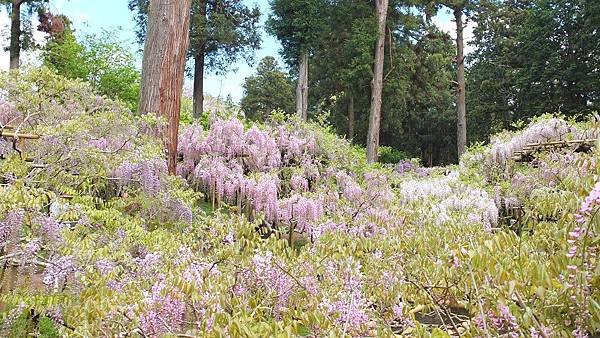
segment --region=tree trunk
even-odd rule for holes
[[[504,100],[503,119],[503,126],[505,130],[510,130],[511,119],[510,112],[510,106],[509,101],[508,94],[504,94]]]
[[[298,115],[301,119],[307,121],[308,91],[308,52],[304,52],[300,57],[299,68],[298,81],[296,89],[296,111]]]
[[[302,94],[303,108],[302,117],[304,121],[307,121],[308,119],[307,113],[308,109],[308,77],[309,69],[308,54],[307,52],[303,55],[304,73],[304,79],[302,89]]]
[[[457,139],[458,155],[459,159],[466,149],[467,140],[466,119],[465,78],[464,53],[463,28],[462,13],[463,8],[455,8],[454,13],[457,33],[456,37],[457,53],[456,61],[457,63],[457,81],[458,85],[457,92]]]
[[[151,0],[149,10],[147,34],[145,44],[142,68],[142,78],[140,102],[140,114],[153,113],[165,117],[168,123],[166,129],[163,126],[159,132],[164,139],[168,157],[168,169],[170,174],[176,174],[177,145],[181,99],[186,57],[189,40],[189,29],[191,0]]]
[[[374,71],[372,83],[371,104],[369,125],[367,141],[367,162],[370,163],[376,162],[378,158],[379,136],[380,131],[381,113],[383,78],[384,55],[385,33],[386,18],[388,5],[388,0],[375,0],[378,22],[378,38],[375,52],[374,67]]]
[[[204,101],[203,80],[204,72],[204,48],[201,48],[198,53],[195,57],[194,76],[193,102],[193,115],[194,119],[199,119],[203,113],[204,109],[203,103]]]
[[[349,140],[352,140],[354,136],[355,113],[354,108],[354,99],[353,95],[349,95],[348,110],[348,134],[347,136]]]
[[[21,46],[20,42],[21,34],[21,8],[22,0],[13,0],[12,4],[11,19],[10,48],[9,46],[10,70],[18,69],[20,65],[20,56]]]

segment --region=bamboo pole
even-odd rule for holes
[[[5,131],[1,131],[0,134],[1,137],[6,137],[22,139],[39,139],[40,137],[40,135],[35,134],[21,133],[9,132]]]
[[[578,140],[568,140],[554,141],[546,142],[530,143],[526,144],[526,147],[548,146],[557,145],[562,145],[586,143],[593,143],[597,141],[597,139],[582,139]]]

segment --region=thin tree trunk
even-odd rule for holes
[[[504,96],[504,101],[503,120],[503,126],[505,130],[510,130],[511,117],[510,116],[510,110],[509,108],[510,106],[508,102],[509,101],[508,96],[506,93]]]
[[[303,56],[304,71],[304,75],[302,89],[302,96],[303,106],[302,117],[304,121],[307,121],[308,119],[307,113],[308,109],[308,77],[309,69],[308,54],[306,51]]]
[[[506,110],[503,113],[503,128],[506,130],[510,130],[510,111]]]
[[[456,60],[457,64],[457,81],[458,85],[457,92],[457,139],[458,155],[459,159],[466,149],[467,140],[466,117],[465,79],[464,56],[463,26],[462,15],[462,8],[455,8],[454,13],[456,24],[457,36],[456,34],[457,56]]]
[[[204,101],[203,80],[204,74],[204,65],[205,67],[204,59],[205,57],[204,52],[204,48],[201,48],[195,58],[194,75],[193,103],[193,115],[194,119],[199,119],[203,113],[204,109],[203,103]]]
[[[354,136],[355,113],[354,108],[354,99],[353,95],[349,95],[348,110],[348,134],[347,136],[349,140],[352,140]]]
[[[10,70],[18,69],[20,65],[20,56],[21,46],[20,42],[21,34],[21,8],[22,0],[15,0],[12,2],[11,19],[11,29],[9,53],[10,63]]]
[[[306,121],[307,119],[308,93],[308,52],[304,52],[300,58],[299,66],[298,81],[296,89],[296,112],[302,119]]]
[[[301,57],[299,61],[298,76],[298,78],[296,88],[296,112],[299,117],[302,117],[303,108],[302,91],[302,85],[303,81],[304,69],[303,58]]]
[[[164,140],[168,156],[168,169],[170,174],[176,174],[177,146],[181,98],[187,50],[189,43],[189,29],[191,0],[151,0],[148,19],[148,29],[146,38],[142,68],[142,83],[140,101],[140,110],[141,114],[152,113],[165,117],[168,123],[166,131],[162,127],[160,133]]]
[[[388,0],[375,0],[378,22],[378,39],[375,52],[374,67],[374,71],[372,83],[371,104],[369,125],[367,141],[367,162],[370,163],[376,162],[378,158],[379,137],[380,131],[381,114],[383,79],[384,54],[385,36],[385,29],[388,4]]]

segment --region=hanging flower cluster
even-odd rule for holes
[[[246,132],[244,138],[245,142],[244,153],[248,169],[255,172],[260,171],[266,171],[277,168],[281,165],[281,159],[280,150],[277,145],[275,139],[270,136],[267,132],[258,129],[255,125]]]
[[[64,225],[53,217],[49,216],[42,216],[36,219],[36,223],[41,225],[41,233],[43,238],[50,243],[58,242],[62,239],[61,232],[62,228],[63,230]]]
[[[270,250],[265,252],[259,252],[254,255],[252,259],[252,268],[242,271],[238,274],[237,281],[233,291],[237,295],[246,295],[250,292],[254,292],[262,294],[265,299],[272,299],[274,303],[273,308],[276,317],[289,308],[290,297],[298,286],[289,275],[286,274],[282,268],[281,262],[277,262],[277,259]]]
[[[349,176],[346,172],[340,171],[336,173],[336,178],[338,185],[342,190],[343,195],[346,199],[351,200],[355,200],[362,196],[363,191],[361,187],[357,184],[353,178]]]
[[[138,181],[144,191],[151,194],[155,194],[160,191],[161,191],[167,171],[166,162],[160,158],[151,158],[153,159],[143,160],[136,163],[129,161],[124,161],[113,171],[113,177],[119,179],[121,184],[127,185],[132,181]]]
[[[448,176],[438,177],[425,180],[410,180],[402,183],[400,187],[400,193],[403,199],[408,202],[415,201],[426,198],[444,198],[448,196],[452,193],[452,189],[449,183],[457,181],[454,177]]]
[[[327,313],[337,318],[336,323],[343,331],[348,333],[353,336],[361,336],[366,332],[367,324],[371,321],[367,310],[369,305],[362,291],[363,285],[363,275],[361,271],[361,263],[350,256],[345,260],[337,262],[329,262],[326,267],[327,278],[334,283],[343,286],[335,299],[324,299],[320,305]]]
[[[600,181],[598,181],[585,199],[582,203],[579,212],[575,215],[577,223],[581,224],[585,223],[587,219],[591,217],[593,213],[595,206],[600,205]]]
[[[75,272],[76,268],[72,256],[65,256],[53,260],[47,267],[44,272],[43,283],[50,289],[57,291],[64,286],[67,281],[68,277]]]
[[[319,168],[309,157],[315,152],[316,146],[313,138],[304,139],[281,125],[270,130],[262,130],[255,126],[245,131],[242,122],[233,118],[228,120],[216,119],[205,134],[199,125],[191,125],[181,133],[179,150],[183,156],[180,174],[198,184],[217,203],[224,202],[239,206],[248,205],[252,214],[262,213],[268,222],[279,222],[279,194],[281,181],[276,171],[289,163],[300,164],[303,175],[298,174],[293,176],[290,182],[290,189],[301,193],[309,191],[309,179],[319,178]],[[288,222],[287,215],[283,215],[283,220]],[[303,216],[295,215],[304,220]]]
[[[16,209],[9,212],[1,222],[0,220],[0,247],[3,247],[7,242],[15,239],[19,236],[24,218],[24,210],[20,209]]]
[[[516,338],[520,337],[520,328],[515,317],[507,306],[503,304],[500,304],[497,311],[489,310],[486,315],[485,318],[479,315],[473,320],[479,329],[484,330],[490,327],[494,329],[499,334],[506,337]]]
[[[263,213],[266,219],[271,222],[275,222],[278,218],[278,191],[279,179],[270,175],[263,175],[255,179],[247,179],[242,191],[242,196],[248,199],[252,206],[254,211],[258,213]]]
[[[278,147],[283,155],[282,159],[285,164],[296,161],[303,158],[305,154],[314,154],[316,151],[316,140],[312,137],[305,138],[298,135],[284,126],[280,125],[274,131]]]
[[[309,181],[305,177],[298,175],[293,175],[290,180],[290,187],[293,191],[302,192],[307,192],[309,189]]]
[[[183,296],[175,292],[165,292],[166,286],[163,280],[158,280],[152,287],[151,292],[146,297],[144,301],[145,304],[143,313],[140,316],[140,328],[143,332],[145,336],[155,337],[159,337],[166,333],[175,333],[180,331],[185,322],[185,315],[186,305],[182,298]]]
[[[295,194],[285,199],[280,199],[278,206],[278,218],[279,222],[289,225],[294,223],[296,231],[305,233],[312,237],[314,228],[318,219],[320,219],[324,213],[323,203],[319,200]]]

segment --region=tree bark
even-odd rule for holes
[[[299,65],[299,70],[298,81],[296,89],[296,111],[298,115],[301,119],[305,121],[307,120],[308,98],[308,52],[303,52],[300,58]]]
[[[21,8],[22,0],[12,0],[11,19],[11,26],[9,54],[10,62],[10,66],[9,66],[11,70],[20,68],[20,59],[21,45],[20,40],[22,32],[21,31]]]
[[[371,104],[367,143],[367,162],[370,163],[376,162],[378,158],[379,136],[380,132],[381,112],[383,81],[384,52],[385,38],[385,28],[388,4],[388,0],[375,0],[378,22],[378,38],[375,52],[374,67],[374,71],[372,83]]]
[[[456,24],[456,35],[457,55],[456,59],[457,65],[457,120],[457,147],[459,159],[466,149],[467,140],[466,119],[465,76],[464,56],[463,23],[462,17],[463,7],[459,8],[455,8],[454,13]]]
[[[506,130],[510,130],[511,117],[510,114],[510,108],[508,94],[504,94],[503,96],[504,100],[503,119],[503,128]]]
[[[204,48],[202,48],[197,52],[199,53],[195,56],[194,75],[193,103],[193,115],[194,119],[199,119],[203,113],[204,109],[203,103],[204,101],[204,97],[203,82],[205,61]]]
[[[354,108],[354,99],[353,95],[349,95],[348,110],[348,134],[347,136],[349,140],[352,140],[354,136],[355,113]]]
[[[302,92],[303,110],[302,117],[304,121],[307,121],[308,119],[307,113],[308,109],[308,77],[309,69],[308,52],[305,52],[303,56],[304,70],[304,79],[302,88]]]
[[[170,174],[176,174],[177,144],[182,90],[187,50],[189,43],[189,32],[191,0],[151,0],[149,10],[147,34],[145,44],[142,68],[142,79],[140,101],[140,114],[152,113],[165,117],[168,123],[166,127],[159,130],[159,134],[163,137],[168,157],[168,169]]]

